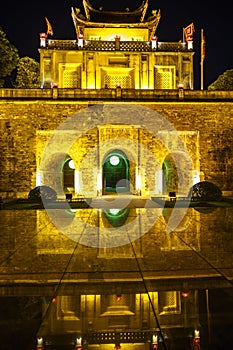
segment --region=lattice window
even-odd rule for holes
[[[163,89],[167,89],[171,88],[171,72],[158,72],[156,75],[156,88]]]
[[[136,41],[121,41],[120,44],[120,51],[137,51],[135,52],[142,51],[151,51],[151,46],[150,42]]]
[[[124,294],[119,296],[115,295],[112,295],[110,296],[109,305],[114,306],[116,305],[119,306],[125,305],[128,306],[130,305],[130,295],[126,294]]]
[[[160,314],[169,313],[180,313],[181,310],[179,309],[181,308],[180,301],[180,297],[179,292],[173,291],[168,291],[164,292],[160,292],[159,295],[159,308]]]
[[[172,67],[155,67],[154,77],[155,85],[155,89],[174,89],[175,87],[175,67],[171,66]]]
[[[83,47],[84,50],[103,51],[115,51],[115,42],[107,41],[97,40],[93,40],[91,41],[86,41]]]
[[[63,75],[63,87],[66,88],[80,88],[80,78],[78,73],[75,69],[74,71],[70,70],[64,70]]]
[[[116,84],[120,84],[121,88],[123,88],[127,89],[132,88],[132,80],[130,75],[126,74],[106,74],[104,77],[104,86],[108,87],[109,88],[116,88]]]

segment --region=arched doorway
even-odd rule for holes
[[[66,193],[73,192],[75,187],[74,178],[75,169],[73,160],[68,156],[65,160],[62,171],[63,171],[63,184],[64,192]]]
[[[186,153],[178,151],[177,152],[173,152],[167,155],[164,160],[162,167],[163,175],[163,194],[167,194],[170,192],[176,192],[180,196],[186,197],[193,182],[192,165],[189,158],[188,158]]]
[[[124,192],[130,192],[129,173],[129,162],[125,153],[119,150],[113,150],[106,155],[104,159],[102,167],[103,167],[103,193],[105,194],[109,193]]]
[[[162,166],[163,174],[163,194],[167,194],[170,192],[177,192],[178,190],[178,175],[177,170],[174,159],[173,159],[172,155],[168,155],[165,159]]]

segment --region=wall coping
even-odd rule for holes
[[[123,89],[119,88],[111,89],[72,89],[58,88],[44,89],[40,88],[36,89],[26,89],[4,88],[0,88],[0,100],[5,99],[9,100],[13,99],[26,100],[44,100],[42,99],[51,100],[77,100],[111,100],[146,101],[215,101],[233,101],[233,91],[220,91],[198,90],[170,89],[163,89],[159,90],[149,89]]]

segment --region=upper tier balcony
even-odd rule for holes
[[[97,51],[103,51],[140,52],[188,52],[193,51],[192,44],[190,48],[186,42],[170,42],[148,41],[123,41],[117,40],[113,41],[91,40],[60,40],[44,39],[43,41],[41,40],[40,48],[48,49],[65,50],[74,50]]]

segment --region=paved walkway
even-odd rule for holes
[[[104,209],[108,209],[115,208],[113,209],[134,208],[157,208],[161,207],[161,204],[155,202],[150,199],[138,196],[130,195],[126,195],[120,194],[122,195],[105,195],[101,197],[96,198],[91,200],[90,206],[93,208]]]

